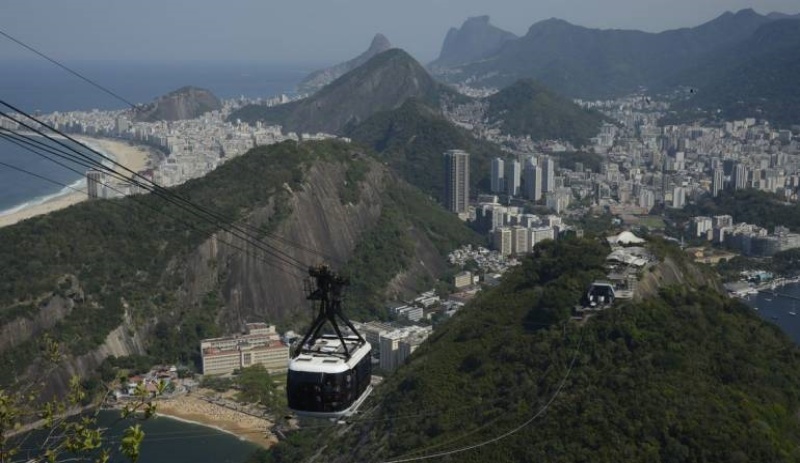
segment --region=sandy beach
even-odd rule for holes
[[[161,400],[157,401],[157,414],[214,428],[231,434],[266,448],[276,445],[278,439],[267,433],[267,429],[272,425],[268,420],[259,418],[210,403],[202,399],[203,389],[188,395],[173,399]]]
[[[114,158],[118,163],[135,172],[151,167],[157,157],[152,148],[147,147],[130,145],[126,141],[104,138],[82,137],[74,137],[88,146]],[[0,216],[0,227],[8,226],[29,218],[48,213],[71,206],[87,199],[85,181],[77,190],[64,195],[57,196],[38,204],[31,205],[20,210]]]

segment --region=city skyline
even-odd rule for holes
[[[348,59],[364,50],[375,33],[384,33],[394,45],[404,49],[421,61],[428,62],[437,56],[448,29],[459,26],[468,17],[490,14],[493,25],[523,36],[533,23],[555,17],[589,28],[634,29],[652,32],[700,25],[728,11],[752,8],[763,15],[775,11],[791,14],[800,12],[796,2],[787,0],[763,0],[756,2],[733,0],[713,0],[699,4],[685,0],[673,2],[614,0],[600,4],[586,0],[550,1],[532,4],[516,0],[493,2],[441,0],[426,1],[418,0],[395,4],[350,0],[313,4],[267,5],[245,0],[222,3],[198,1],[190,11],[181,5],[143,0],[133,9],[95,0],[80,0],[68,3],[46,3],[40,0],[5,5],[0,29],[57,58],[73,61],[212,62],[245,62],[326,64]],[[0,43],[0,56],[4,59],[32,59],[31,54],[4,38]]]

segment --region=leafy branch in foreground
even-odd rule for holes
[[[66,395],[42,401],[44,379],[54,372],[62,356],[58,343],[49,338],[44,338],[43,362],[46,366],[37,377],[16,389],[0,389],[0,463],[26,462],[31,463],[45,462],[86,461],[101,463],[110,461],[115,446],[107,432],[110,427],[100,426],[98,419],[99,406],[107,397],[108,393],[100,397],[91,398],[77,376],[72,377]],[[141,386],[136,389],[133,400],[123,408],[117,423],[123,420],[144,420],[152,417],[157,409],[145,387]],[[117,452],[132,462],[137,462],[144,433],[138,423],[132,423],[123,432]],[[162,393],[166,385],[162,382],[158,385],[156,394]]]

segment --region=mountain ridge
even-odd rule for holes
[[[348,127],[357,125],[376,113],[397,108],[409,98],[418,98],[436,106],[444,95],[458,99],[456,92],[435,81],[417,61],[402,49],[392,49],[371,58],[365,63],[338,78],[310,97],[281,106],[267,107],[251,105],[240,109],[230,115],[229,120],[239,119],[251,123],[258,121],[282,125],[287,130],[299,132],[322,132],[334,134],[344,133]]]
[[[390,41],[382,34],[378,33],[374,37],[366,51],[354,58],[345,62],[323,69],[312,72],[302,80],[298,86],[299,93],[314,93],[343,75],[365,63],[371,58],[392,48]]]
[[[667,75],[692,66],[716,49],[745,39],[759,27],[773,20],[750,10],[741,10],[735,13],[729,12],[698,26],[653,33],[631,30],[609,29],[594,29],[574,25],[559,19],[549,19],[532,24],[525,36],[507,43],[496,53],[478,62],[453,67],[440,74],[443,78],[453,81],[473,81],[474,85],[505,86],[521,78],[535,78],[562,95],[575,98],[604,98],[620,96],[635,92],[642,86],[653,85]]]

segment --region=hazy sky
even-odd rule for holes
[[[763,14],[774,11],[800,13],[799,0],[393,0],[125,0],[2,0],[0,6],[0,29],[59,59],[65,60],[208,61],[250,61],[284,63],[311,63],[334,62],[350,58],[364,50],[375,32],[383,32],[394,45],[405,49],[421,61],[428,62],[437,56],[445,34],[450,27],[459,25],[469,16],[490,14],[493,24],[522,36],[534,22],[553,17],[588,27],[638,29],[652,31],[694,26],[712,19],[725,11],[751,7]],[[4,38],[0,37],[0,59],[30,56]]]

